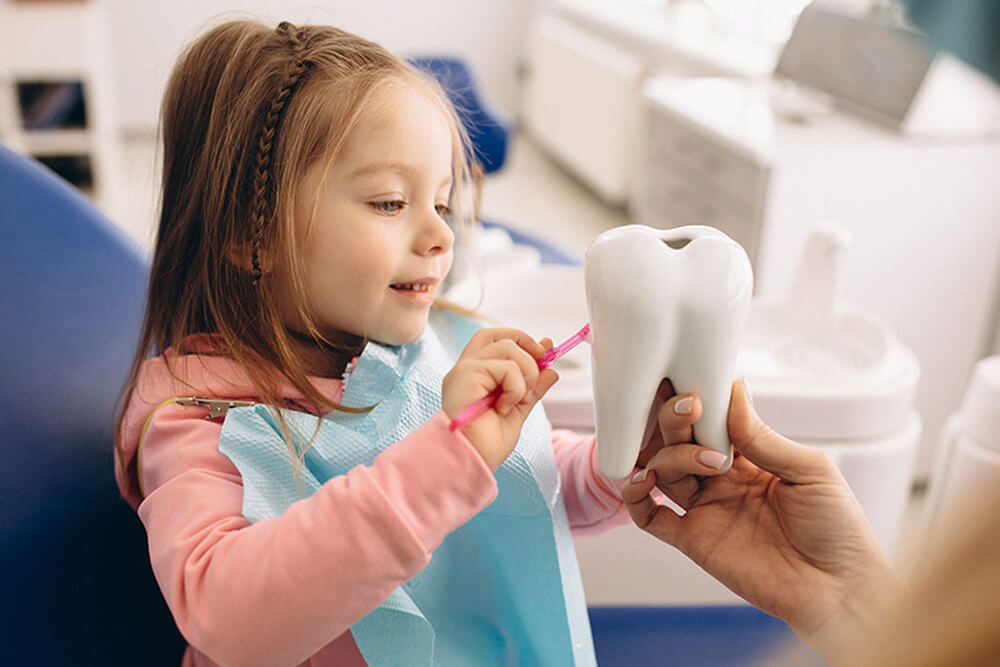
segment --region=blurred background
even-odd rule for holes
[[[477,260],[456,267],[451,296],[540,335],[565,338],[587,320],[579,263],[593,237],[620,224],[640,223],[662,228],[688,224],[714,225],[744,245],[755,269],[755,302],[738,371],[750,378],[760,413],[776,430],[829,451],[857,493],[887,550],[903,567],[962,487],[1000,482],[1000,436],[974,431],[1000,404],[1000,369],[975,364],[1000,351],[1000,90],[987,73],[998,67],[997,2],[896,2],[889,0],[462,0],[323,2],[200,0],[65,0],[57,2],[0,0],[0,144],[43,165],[86,195],[141,256],[151,248],[158,208],[157,111],[170,67],[185,45],[217,20],[239,16],[334,24],[379,42],[406,58],[458,58],[471,74],[472,102],[504,136],[484,179],[482,217],[490,224],[480,236]],[[628,527],[577,541],[588,601],[594,605],[731,605],[738,600],[678,555]],[[546,405],[555,427],[593,429],[588,354],[579,351],[566,358],[564,378]],[[987,453],[956,472],[954,443],[970,428]]]

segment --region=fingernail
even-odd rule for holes
[[[631,482],[634,484],[638,484],[644,481],[648,474],[648,469],[644,469],[632,475]]]
[[[687,396],[675,403],[674,408],[675,413],[679,415],[686,415],[691,414],[692,410],[693,399],[691,396]]]
[[[724,454],[715,450],[703,449],[697,453],[696,458],[698,462],[713,469],[721,469],[727,460],[729,458]]]

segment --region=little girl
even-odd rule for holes
[[[551,430],[538,403],[558,377],[535,363],[552,344],[507,327],[482,329],[466,316],[436,307],[435,293],[453,263],[451,221],[471,218],[459,208],[470,173],[468,144],[454,110],[436,84],[381,47],[336,28],[236,21],[213,28],[183,53],[172,74],[161,111],[164,149],[162,204],[144,326],[117,431],[116,463],[119,486],[146,526],[153,571],[180,630],[189,643],[185,665],[595,664],[585,605],[568,529],[594,531],[629,521],[616,484],[597,471],[594,438]],[[503,391],[492,409],[456,433],[448,429],[454,416],[498,387]],[[646,460],[663,444],[644,449]]]

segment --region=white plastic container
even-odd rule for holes
[[[964,514],[975,510],[974,504],[980,496],[1000,485],[1000,355],[983,359],[976,364],[959,411],[946,422],[932,470],[925,514],[925,532],[932,537],[938,528],[945,528]]]
[[[835,297],[841,253],[850,240],[844,229],[829,225],[812,234],[802,255],[798,274],[785,303],[753,303],[736,373],[747,377],[758,413],[771,428],[796,441],[826,451],[841,471],[862,506],[885,552],[892,553],[909,498],[922,425],[912,407],[920,366],[912,352],[900,343],[884,323],[870,314],[838,304]]]

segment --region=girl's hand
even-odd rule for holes
[[[725,475],[698,457],[714,451],[693,444],[691,426],[700,414],[700,401],[694,396],[691,412],[685,415],[666,409],[680,397],[668,401],[660,413],[660,436],[665,444],[646,462],[644,479],[641,471],[622,487],[622,496],[636,525],[676,548],[741,597],[762,610],[786,621],[800,637],[823,654],[835,654],[837,643],[852,632],[863,628],[895,595],[899,585],[860,506],[839,471],[823,452],[800,445],[779,435],[762,423],[752,407],[743,382],[735,383],[729,410],[729,434],[735,450],[733,465]],[[649,494],[655,485],[686,512],[682,516],[655,502]]]
[[[482,329],[472,337],[453,368],[444,378],[442,386],[442,408],[449,418],[453,419],[468,406],[502,386],[502,393],[492,408],[464,427],[461,431],[482,456],[491,470],[496,471],[516,445],[524,421],[534,406],[559,378],[553,369],[539,371],[537,361],[552,345],[552,340],[545,338],[540,344],[523,331],[509,328]]]

